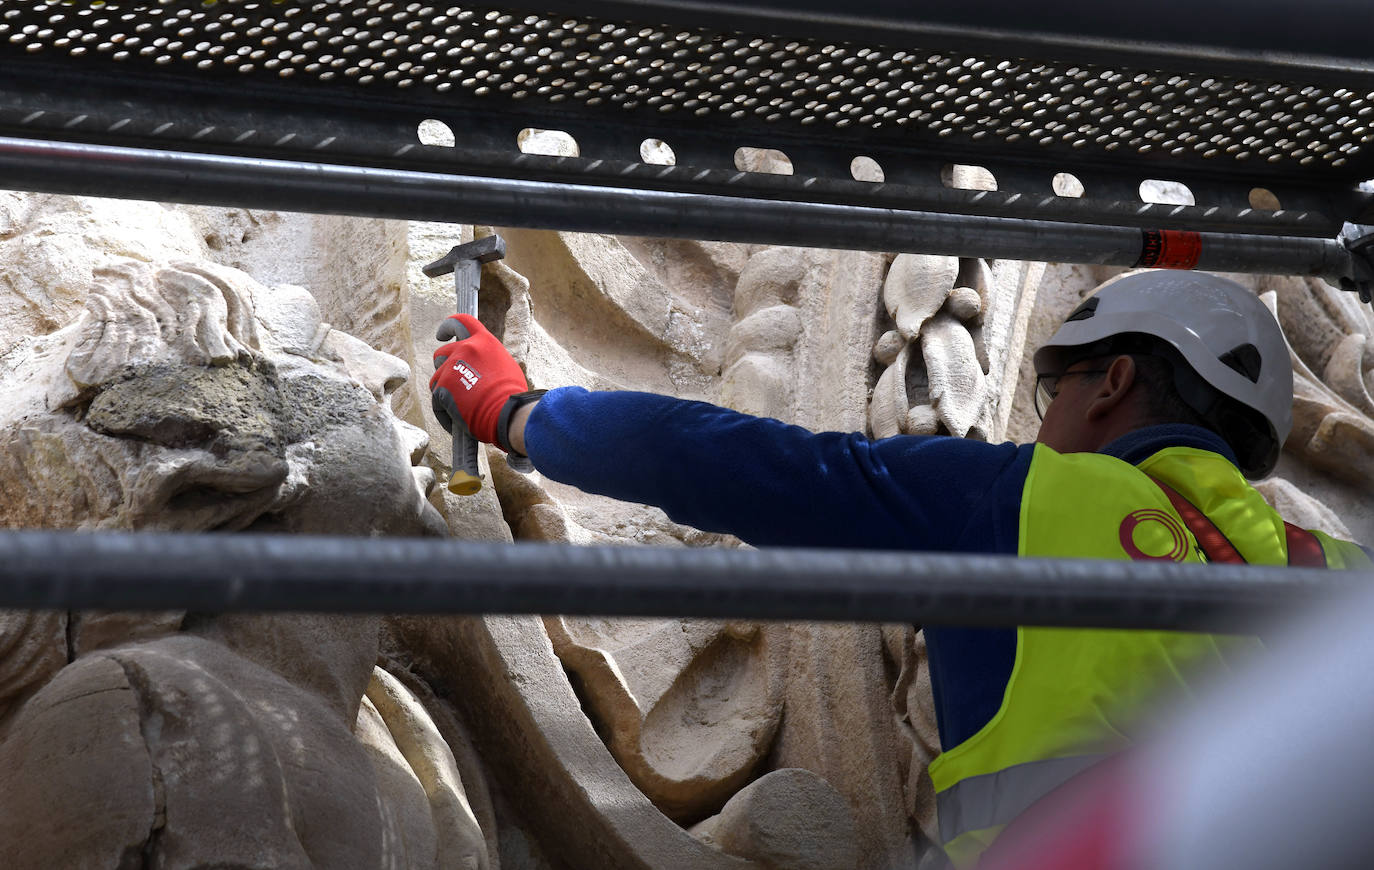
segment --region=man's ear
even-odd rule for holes
[[[1085,417],[1090,421],[1097,421],[1107,418],[1121,408],[1135,385],[1137,370],[1133,357],[1122,355],[1112,360],[1104,376],[1095,382],[1095,391],[1089,403]]]

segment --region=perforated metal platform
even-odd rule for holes
[[[1265,47],[1261,60],[1239,46],[1173,45],[970,27],[958,4],[927,3],[926,18],[884,0],[856,0],[840,12],[808,1],[710,5],[675,2],[588,2],[569,12],[558,0],[471,5],[383,0],[146,2],[0,2],[0,135],[84,143],[527,181],[1125,227],[1333,239],[1345,222],[1367,222],[1368,200],[1356,183],[1374,176],[1374,151],[1366,143],[1374,118],[1374,65],[1312,52],[1361,22],[1333,22],[1325,34],[1298,33],[1306,54]],[[531,130],[561,130],[565,157],[524,154]],[[739,148],[769,149],[787,175],[745,172]],[[424,144],[420,130],[426,121],[447,126],[453,145]],[[195,176],[187,175],[185,198],[196,197]]]

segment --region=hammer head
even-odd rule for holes
[[[444,257],[422,267],[423,274],[430,277],[437,277],[451,273],[461,261],[472,260],[480,264],[504,258],[506,251],[506,245],[503,238],[494,234],[452,248]]]

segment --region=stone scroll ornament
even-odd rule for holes
[[[368,617],[0,612],[0,834],[10,868],[86,866],[489,867],[491,850],[467,794],[485,789],[479,778],[465,777],[415,689],[377,668],[379,619]],[[424,450],[424,436],[391,415],[388,396],[404,381],[408,366],[325,324],[312,296],[298,287],[266,287],[242,272],[211,263],[185,216],[149,203],[124,206],[95,232],[86,231],[101,204],[61,197],[7,198],[7,218],[48,227],[48,232],[13,232],[0,239],[0,257],[32,283],[43,261],[83,284],[47,290],[60,316],[23,334],[6,333],[0,380],[7,386],[0,407],[0,520],[6,527],[290,531],[338,534],[443,535],[445,524],[424,498],[433,473],[412,463]],[[4,307],[23,321],[24,302]]]

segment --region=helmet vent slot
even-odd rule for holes
[[[1222,355],[1217,359],[1225,365],[1243,375],[1254,383],[1258,384],[1262,360],[1260,352],[1255,345],[1247,343],[1238,346]]]
[[[1094,316],[1100,300],[1095,296],[1086,300],[1082,303],[1067,317],[1065,322],[1072,322],[1090,319]]]

